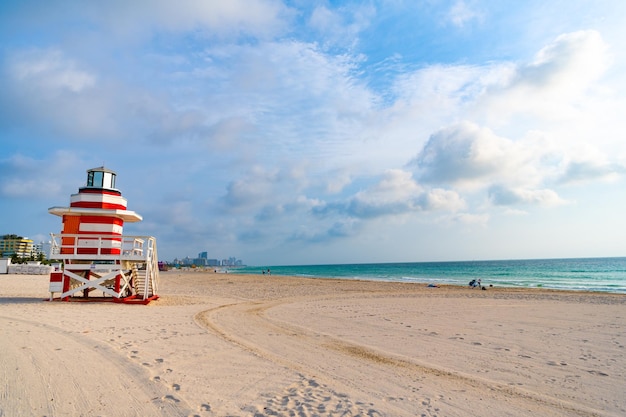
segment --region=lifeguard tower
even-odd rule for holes
[[[138,222],[142,220],[141,216],[133,211],[127,210],[127,201],[115,187],[116,173],[104,167],[88,169],[86,186],[79,188],[78,193],[71,195],[69,207],[50,207],[49,213],[62,217],[63,229],[61,234],[51,234],[52,240],[50,259],[58,259],[62,261],[62,266],[56,268],[50,275],[50,301],[54,300],[54,294],[59,293],[58,299],[65,301],[76,300],[110,301],[147,304],[158,297],[156,293],[159,273],[157,251],[155,238],[150,236],[123,236],[123,222]]]

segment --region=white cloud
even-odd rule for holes
[[[76,62],[68,58],[58,49],[34,49],[17,53],[10,58],[9,65],[10,75],[17,81],[26,85],[33,90],[37,90],[39,94],[54,94],[64,90],[74,93],[78,93],[95,85],[96,77],[85,70],[78,68]]]
[[[564,120],[578,117],[580,113],[579,108],[589,99],[583,95],[593,88],[595,82],[606,70],[611,61],[607,46],[597,31],[589,30],[564,34],[559,36],[551,43],[539,51],[532,62],[518,65],[516,69],[509,74],[509,81],[503,85],[492,85],[484,98],[486,109],[492,112],[490,120],[510,121],[511,117],[517,117],[521,114],[526,114],[541,120]]]
[[[482,20],[482,14],[474,7],[463,0],[457,0],[451,8],[448,13],[448,18],[455,26],[459,27],[463,27],[469,22],[473,20]]]
[[[0,105],[9,116],[4,121],[8,126],[27,124],[37,131],[37,134],[47,137],[57,134],[64,138],[85,140],[97,137],[107,137],[114,139],[118,122],[118,111],[124,115],[121,120],[128,118],[128,114],[125,99],[115,103],[113,96],[116,89],[104,83],[96,73],[86,70],[79,60],[70,57],[56,48],[31,49],[7,54],[3,63],[3,77],[0,82],[3,93],[0,97]]]
[[[327,180],[326,191],[331,194],[335,194],[340,192],[341,190],[352,182],[352,178],[349,172],[345,170],[340,171],[335,173],[330,173]]]
[[[422,193],[422,188],[414,181],[410,172],[404,171],[398,169],[389,170],[383,174],[379,182],[365,191],[360,192],[356,194],[355,198],[362,202],[366,202],[371,204],[396,202],[414,198]]]
[[[446,190],[437,188],[428,190],[419,185],[412,177],[412,173],[398,169],[390,169],[381,175],[380,179],[365,189],[346,197],[341,201],[321,204],[313,208],[313,212],[321,216],[336,215],[343,215],[364,220],[388,216],[403,216],[426,211],[448,211],[452,212],[465,208],[465,203],[458,193],[452,190]]]
[[[438,211],[442,210],[454,212],[464,209],[467,205],[463,199],[456,191],[437,188],[424,192],[420,199],[420,204],[425,210],[434,211]]]
[[[626,173],[626,166],[622,164],[613,163],[603,160],[581,159],[569,161],[567,164],[561,180],[564,183],[581,183],[599,180],[605,180],[607,181],[616,180],[621,176]]]
[[[83,8],[86,15],[98,20],[108,27],[108,31],[125,37],[147,36],[150,31],[157,30],[195,32],[200,34],[227,37],[246,35],[267,38],[286,29],[286,23],[293,12],[281,2],[276,0],[231,0],[227,1],[211,0],[180,0],[175,3],[165,0],[150,1],[141,0],[131,2],[121,1],[103,4],[93,4]],[[76,12],[82,8],[76,8]]]
[[[323,39],[322,44],[330,46],[339,45],[348,48],[355,47],[359,39],[358,34],[369,25],[369,21],[375,13],[374,7],[370,5],[357,4],[333,9],[322,5],[314,7],[308,22],[309,26],[320,33]]]
[[[412,106],[421,105],[426,109],[458,110],[466,100],[473,100],[484,88],[481,81],[490,68],[465,65],[443,65],[435,64],[416,71],[398,75],[392,87],[399,102],[403,105],[407,104]]]
[[[510,177],[517,177],[521,171],[525,169],[530,157],[520,146],[508,139],[496,136],[489,128],[482,128],[473,123],[463,122],[440,130],[432,135],[415,161],[422,181],[442,184],[467,185],[478,185],[492,181],[496,178]]]
[[[482,212],[486,200],[495,206],[505,206],[510,210],[528,206],[552,207],[568,203],[554,187],[565,178],[573,179],[577,166],[580,176],[584,171],[574,161],[572,150],[551,133],[533,129],[535,123],[515,131],[517,136],[511,138],[496,134],[493,130],[473,122],[453,123],[433,133],[413,162],[416,166],[415,179],[411,173],[400,169],[389,169],[374,183],[362,175],[366,172],[363,168],[347,170],[351,157],[340,159],[327,154],[339,164],[319,166],[308,161],[306,175],[324,176],[332,171],[326,192],[344,194],[326,202],[323,196],[309,208],[319,220],[359,219],[359,224],[384,217],[400,218],[419,213],[448,211],[457,214],[456,221],[468,224],[486,224],[491,216]],[[398,80],[396,87],[399,94],[397,104],[388,110],[391,119],[380,118],[376,123],[398,123],[402,115],[414,114],[420,117],[440,113],[443,121],[445,114],[463,114],[479,117],[481,112],[500,111],[487,99],[515,89],[511,85],[520,82],[522,70],[508,63],[479,66],[435,66],[420,70]],[[302,49],[295,44],[286,49],[277,49],[273,56],[306,58],[290,68],[289,73],[274,74],[263,83],[245,84],[251,91],[266,86],[268,80],[284,85],[288,91],[304,79],[297,71],[308,66],[308,57],[315,58],[310,62],[322,69],[310,80],[326,98],[320,105],[334,105],[332,98],[338,92],[327,89],[328,85],[350,86],[344,91],[354,93],[349,66],[333,67],[317,49]],[[251,202],[251,206],[260,207],[256,219],[263,221],[292,218],[294,212],[305,213],[302,206],[295,212],[289,198],[281,198],[293,185],[275,182],[270,186],[263,181],[263,174],[231,184],[228,197],[231,202]],[[569,48],[559,49],[557,44],[580,41],[576,35],[557,39],[554,47],[546,48],[529,67],[550,61],[577,62],[556,57],[560,53],[572,53]],[[323,234],[302,230],[299,238],[313,240],[332,236],[331,227],[322,227]],[[376,160],[380,161],[380,155],[388,151],[402,154],[402,141],[390,141],[384,149],[377,148]],[[308,144],[336,151],[340,142],[335,139],[327,142],[316,140]],[[357,154],[364,155],[369,144],[345,141],[346,150],[359,148]],[[567,72],[567,64],[544,67],[547,75],[552,67],[557,72]],[[272,195],[277,200],[274,204],[260,205],[266,195]],[[367,99],[364,114],[373,110],[373,100]],[[359,191],[348,194],[355,184],[364,184]],[[262,70],[275,71],[271,66],[255,65]],[[337,80],[323,74],[327,67],[329,76],[340,75]],[[285,144],[292,135],[280,135]],[[597,176],[600,172],[590,170],[584,173]],[[368,126],[385,131],[384,126]],[[285,56],[279,51],[291,51]],[[300,143],[298,149],[308,145]]]
[[[413,162],[417,167],[418,178],[426,183],[450,185],[461,191],[472,192],[487,190],[489,199],[494,205],[535,205],[551,207],[567,203],[555,189],[546,187],[547,183],[555,185],[560,183],[590,181],[601,179],[614,179],[625,172],[623,165],[609,162],[602,153],[589,144],[587,152],[572,153],[571,149],[557,147],[554,142],[535,132],[531,132],[526,136],[515,141],[497,136],[490,130],[468,122],[464,122],[443,129],[433,134],[418,156]]]
[[[452,221],[462,224],[467,225],[471,225],[486,226],[489,221],[490,217],[488,214],[458,213],[452,217]]]
[[[493,63],[480,67],[454,66],[422,69],[405,78],[402,85],[406,87],[400,101],[407,103],[419,113],[440,116],[448,114],[474,121],[453,123],[432,133],[411,165],[415,167],[416,179],[424,184],[443,185],[451,187],[465,197],[486,191],[491,202],[496,205],[534,205],[550,207],[567,203],[559,194],[558,186],[566,183],[616,179],[624,173],[624,164],[618,161],[624,150],[613,137],[591,138],[607,130],[597,124],[602,120],[602,107],[594,108],[595,103],[607,100],[607,89],[602,86],[601,79],[610,62],[607,46],[597,31],[580,31],[562,35],[538,52],[533,60],[527,64]],[[621,153],[607,154],[607,149],[622,149]],[[496,134],[494,130],[501,130],[508,135]],[[431,113],[427,106],[432,103],[434,109]]]
[[[560,35],[551,43],[538,52],[533,62],[520,69],[519,77],[514,84],[524,84],[557,91],[561,93],[566,93],[572,89],[577,92],[583,91],[594,81],[605,72],[609,63],[608,49],[599,32],[592,30],[568,33]]]
[[[214,48],[205,50],[206,66],[227,66],[232,69],[226,76],[217,80],[210,78],[196,81],[200,89],[210,85],[210,94],[198,105],[204,109],[208,125],[219,124],[223,118],[245,120],[249,134],[238,139],[248,149],[256,146],[256,152],[268,155],[274,160],[280,160],[286,153],[307,155],[308,160],[337,169],[336,159],[342,158],[341,165],[345,164],[345,158],[351,149],[351,145],[364,128],[363,124],[373,110],[375,97],[355,75],[356,63],[351,56],[334,56],[326,54],[313,44],[288,41]]]
[[[489,196],[493,204],[506,206],[513,205],[538,205],[548,207],[552,207],[565,204],[568,202],[561,198],[554,190],[546,189],[534,189],[512,188],[502,185],[494,185],[489,190]]]
[[[315,7],[313,11],[309,20],[309,25],[320,30],[324,31],[331,30],[335,28],[340,28],[342,23],[339,14],[322,5],[321,6]]]
[[[64,198],[57,205],[61,205],[67,203],[67,196],[62,194],[62,190],[67,190],[72,184],[76,185],[77,180],[70,175],[77,171],[73,168],[81,163],[77,155],[73,152],[59,150],[50,155],[48,159],[42,160],[19,154],[13,155],[0,161],[0,196],[7,199],[16,198],[34,200],[58,198]],[[77,183],[80,185],[80,178]],[[84,172],[81,168],[80,172]]]
[[[270,171],[260,166],[253,166],[250,170],[246,177],[231,182],[228,186],[226,195],[222,199],[228,210],[243,210],[262,205],[274,196],[274,186],[278,179],[278,173],[275,169]]]
[[[357,236],[362,227],[362,223],[360,220],[353,218],[346,218],[335,222],[323,230],[319,228],[309,229],[308,227],[302,226],[287,238],[288,242],[324,243],[330,242],[338,239],[342,239]]]
[[[17,197],[24,198],[28,198],[50,196],[56,195],[61,189],[59,184],[52,180],[46,180],[42,181],[38,179],[10,178],[3,181],[0,187],[0,194],[1,194],[8,198]]]

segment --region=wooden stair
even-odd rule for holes
[[[133,269],[133,276],[135,291],[136,295],[141,298],[147,298],[153,296],[154,292],[151,279],[146,279],[148,272],[146,269],[137,269],[135,266]]]

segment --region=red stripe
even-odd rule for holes
[[[91,208],[112,209],[118,209],[125,210],[126,206],[122,204],[114,204],[102,202],[83,202],[80,201],[76,202],[72,202],[69,207],[84,208]]]
[[[122,252],[120,248],[101,248],[100,250],[100,254],[105,255],[118,255]],[[89,254],[93,255],[98,254],[98,248],[78,248],[77,250],[77,254]]]
[[[84,215],[80,217],[80,223],[88,223],[105,224],[109,225],[110,224],[114,224],[122,226],[123,224],[123,220],[115,217],[105,216],[100,216]]]
[[[63,272],[54,272],[50,273],[50,282],[62,282],[63,280]]]
[[[101,250],[101,254],[105,254],[118,255],[121,253],[121,248],[102,248]]]
[[[120,191],[117,191],[108,189],[86,188],[80,188],[78,193],[95,194],[104,194],[120,196],[122,195]]]
[[[83,235],[92,235],[111,236],[122,236],[122,233],[107,232],[89,231],[80,231],[80,232],[76,234]]]

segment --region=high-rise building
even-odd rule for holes
[[[21,258],[27,258],[35,255],[35,247],[33,241],[27,238],[15,235],[5,235],[0,237],[0,254],[4,257],[10,257],[15,255]]]

